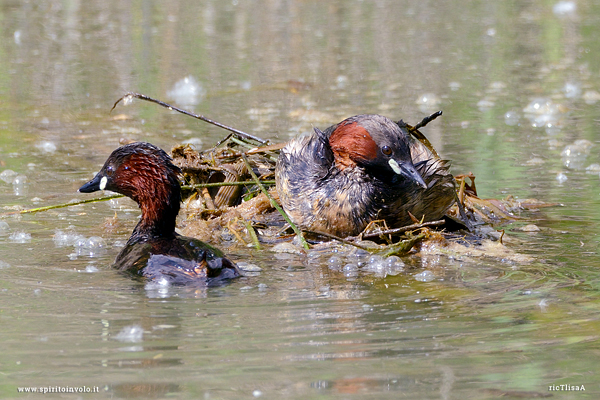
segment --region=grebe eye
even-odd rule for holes
[[[382,150],[383,154],[388,156],[392,154],[392,150],[390,146],[384,145],[382,148]]]

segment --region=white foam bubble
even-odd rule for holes
[[[563,90],[564,93],[566,98],[573,99],[579,98],[581,94],[581,85],[577,83],[569,82],[567,82],[564,87]]]
[[[571,16],[575,14],[577,10],[577,6],[576,2],[572,1],[559,1],[554,5],[552,10],[554,14],[560,17]]]
[[[194,106],[199,104],[202,99],[207,93],[200,83],[199,84],[193,76],[188,76],[175,83],[171,90],[167,92],[167,96],[172,99],[178,104],[182,106]]]
[[[31,234],[24,231],[19,230],[12,233],[9,237],[9,241],[13,243],[27,243],[31,241]]]
[[[435,275],[431,271],[425,270],[421,272],[413,275],[414,278],[419,281],[424,282],[429,282],[435,279]]]
[[[41,151],[45,153],[51,153],[49,154],[56,152],[57,148],[56,144],[50,141],[43,141],[36,144],[35,147]]]
[[[562,172],[561,172],[557,174],[556,179],[557,180],[559,184],[561,184],[568,180],[568,177]]]
[[[131,325],[123,328],[115,337],[115,339],[122,342],[135,343],[142,341],[144,332],[142,327],[139,325]]]
[[[520,114],[516,111],[512,110],[505,112],[504,118],[505,124],[511,126],[515,126],[519,124],[520,120]]]
[[[18,174],[14,171],[9,169],[6,169],[0,173],[0,179],[7,183],[12,183],[14,179]]]
[[[593,143],[586,139],[576,140],[573,144],[568,145],[562,150],[561,155],[562,160],[565,167],[573,169],[582,169],[585,163],[587,157],[590,153],[591,148],[593,147]]]

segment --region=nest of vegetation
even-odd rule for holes
[[[279,202],[274,179],[276,162],[280,150],[285,144],[272,145],[258,138],[240,137],[231,133],[214,147],[198,152],[188,145],[179,145],[172,149],[173,162],[181,168],[185,182],[183,193],[184,197],[180,225],[183,234],[218,244],[235,241],[242,245],[258,247],[265,244],[269,245],[290,242],[300,245],[307,243],[297,237],[298,231],[278,206]],[[323,233],[305,232],[301,234],[308,242],[315,243],[332,239],[359,247],[364,247],[388,255],[401,255],[410,252],[414,246],[422,242],[433,241],[437,242],[452,241],[468,244],[479,243],[485,238],[502,242],[504,231],[495,229],[494,226],[519,219],[519,213],[549,205],[533,199],[518,201],[511,197],[501,200],[478,198],[474,174],[456,176],[456,201],[443,220],[426,222],[415,220],[408,226],[389,229],[383,221],[374,221],[357,237],[339,238]],[[417,130],[422,125],[410,126],[408,131],[431,148],[427,138]]]

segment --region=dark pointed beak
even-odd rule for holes
[[[88,193],[95,192],[95,191],[102,190],[101,187],[102,177],[100,174],[96,174],[96,176],[91,180],[82,186],[78,189],[78,192],[84,193]]]
[[[413,182],[424,189],[427,189],[427,185],[424,181],[420,173],[416,169],[412,163],[413,162],[401,162],[399,163],[393,159],[389,159],[389,163],[392,169],[398,174],[403,176],[407,179]]]

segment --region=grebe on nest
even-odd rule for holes
[[[449,163],[433,154],[424,144],[410,135],[406,124],[401,121],[397,123],[381,115],[356,115],[322,131],[315,127],[313,135],[293,139],[282,150],[277,161],[276,172],[276,184],[282,206],[294,223],[307,230],[332,234],[342,237],[359,234],[372,220],[384,219],[390,228],[408,225],[413,222],[411,216],[428,221],[441,219],[455,201],[455,181],[449,170]]]

